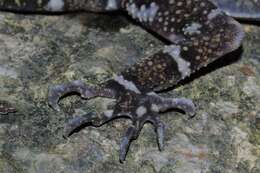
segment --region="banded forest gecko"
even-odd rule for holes
[[[126,117],[131,119],[132,123],[127,129],[125,134],[121,141],[120,147],[119,158],[120,162],[124,162],[131,141],[137,139],[140,132],[143,126],[147,121],[154,125],[157,136],[158,144],[160,150],[164,150],[164,142],[165,124],[159,119],[159,113],[175,108],[182,110],[190,117],[194,116],[195,112],[195,105],[191,100],[184,98],[163,98],[154,92],[168,88],[179,83],[181,80],[186,78],[196,71],[226,54],[235,50],[240,46],[244,35],[241,25],[231,17],[227,15],[213,3],[209,0],[40,0],[0,0],[0,10],[16,12],[45,13],[67,12],[74,11],[106,12],[111,11],[120,10],[125,12],[145,28],[156,33],[163,38],[169,41],[170,44],[166,45],[163,49],[152,55],[144,58],[127,68],[99,86],[94,86],[86,84],[81,81],[75,81],[50,87],[48,98],[48,102],[51,107],[59,111],[58,101],[61,97],[70,93],[78,93],[83,99],[90,99],[96,97],[104,97],[116,99],[116,105],[100,114],[94,113],[89,113],[83,116],[73,118],[65,125],[64,136],[68,136],[72,134],[74,130],[86,123],[90,123],[94,126],[100,126],[112,119],[120,117]]]

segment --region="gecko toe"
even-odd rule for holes
[[[184,98],[180,98],[182,99],[176,99],[176,103],[180,109],[184,111],[190,118],[194,117],[196,112],[196,108],[195,105],[192,100]]]
[[[160,122],[161,123],[158,123],[156,127],[157,137],[159,150],[162,151],[164,150],[164,141],[165,127],[164,123]]]
[[[101,113],[91,112],[90,112],[81,116],[77,116],[73,118],[67,123],[66,124],[64,128],[64,133],[63,135],[65,138],[69,136],[77,129],[83,126],[84,125],[91,125],[96,127],[100,126],[108,121],[109,121],[117,116],[119,116],[118,114],[114,114],[114,111],[112,110],[107,110]]]
[[[157,101],[157,103],[155,103],[158,107],[159,111],[158,109],[159,112],[164,112],[171,109],[176,108],[182,110],[184,112],[191,118],[195,115],[196,111],[196,107],[192,100],[184,98],[164,98],[157,95],[153,97],[156,97]]]
[[[129,145],[130,140],[126,137],[123,137],[121,141],[120,147],[119,160],[122,164],[124,160],[125,160],[127,152]]]
[[[75,80],[68,83],[57,85],[50,87],[48,95],[48,102],[51,107],[55,110],[59,111],[60,109],[58,105],[59,100],[63,97],[70,94],[79,94],[82,98],[87,99],[88,99],[99,96],[101,97],[114,98],[116,93],[115,91],[105,88],[101,88],[93,86],[86,84],[79,80]]]
[[[125,160],[128,149],[132,140],[136,139],[138,137],[140,130],[140,129],[138,130],[136,126],[132,126],[128,128],[126,132],[124,137],[122,139],[120,145],[119,160],[122,164],[124,160]]]
[[[75,117],[70,120],[69,121],[69,122],[65,124],[63,136],[66,138],[70,136],[73,132],[74,131],[78,128],[79,128],[83,125],[89,123],[91,123],[92,119],[97,115],[93,112],[89,112],[91,113],[87,113],[86,115],[82,116],[78,117],[80,116]]]
[[[60,98],[61,94],[60,94],[62,90],[62,86],[58,85],[56,86],[52,86],[54,87],[49,88],[48,99],[48,103],[54,110],[59,111],[60,111],[60,109],[58,105],[58,102]]]
[[[165,124],[160,120],[158,115],[154,115],[153,117],[152,115],[148,121],[150,121],[153,125],[155,127],[155,131],[157,135],[157,139],[159,150],[162,151],[164,150],[164,144],[165,128]]]

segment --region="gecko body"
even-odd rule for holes
[[[95,113],[89,113],[83,116],[73,118],[65,126],[64,136],[68,136],[76,129],[86,123],[90,123],[94,126],[99,126],[114,118],[123,117],[129,117],[132,121],[132,125],[126,129],[126,132],[121,141],[119,158],[122,163],[125,160],[126,154],[132,140],[137,138],[143,126],[147,121],[154,125],[158,141],[159,149],[163,151],[164,145],[164,135],[165,127],[164,123],[160,121],[159,114],[173,108],[177,108],[182,110],[191,117],[195,115],[195,106],[191,100],[183,98],[162,98],[154,92],[165,89],[177,84],[183,79],[189,76],[196,71],[228,53],[238,48],[241,44],[244,34],[241,25],[231,17],[222,12],[215,4],[208,0],[45,0],[39,1],[23,0],[19,1],[9,0],[0,0],[0,10],[31,12],[52,12],[83,11],[104,12],[116,10],[122,10],[147,29],[156,33],[170,42],[163,49],[152,55],[144,58],[127,68],[99,86],[94,86],[86,84],[81,81],[74,81],[64,84],[53,86],[49,89],[48,102],[55,110],[60,110],[58,102],[61,97],[69,93],[79,93],[82,98],[89,99],[96,97],[102,97],[113,98],[117,100],[114,108],[106,110],[98,115]]]

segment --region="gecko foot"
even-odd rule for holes
[[[74,81],[69,83],[55,86],[50,89],[48,98],[49,104],[55,109],[59,111],[58,102],[61,97],[70,93],[77,93],[84,98],[92,98],[97,96],[115,98],[117,103],[111,108],[101,113],[88,113],[82,116],[73,117],[65,126],[64,131],[64,137],[68,137],[74,132],[85,125],[100,126],[109,121],[115,118],[125,117],[131,119],[133,125],[129,126],[121,140],[119,155],[120,162],[124,162],[129,146],[133,140],[137,139],[142,128],[145,123],[150,122],[154,126],[157,137],[158,146],[160,150],[164,150],[164,141],[165,125],[159,118],[159,113],[164,112],[168,110],[179,109],[186,113],[189,117],[193,117],[195,113],[195,106],[191,100],[183,98],[164,98],[154,93],[145,93],[137,92],[119,86],[111,85],[116,83],[110,82],[102,87],[95,87],[87,85],[79,81]],[[114,90],[110,88],[117,88]]]

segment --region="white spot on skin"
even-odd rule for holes
[[[146,7],[146,5],[142,4],[139,10],[136,5],[136,4],[127,5],[126,11],[127,10],[129,14],[130,15],[135,19],[136,18],[138,18],[140,22],[145,22],[150,21],[148,22],[153,22],[154,19],[158,10],[159,10],[159,6],[154,2],[152,2],[149,7]]]
[[[159,9],[159,6],[154,2],[152,2],[150,6],[149,12],[147,13],[149,13],[148,18],[149,16],[149,22],[152,22],[153,21],[156,14]]]
[[[217,16],[223,13],[222,12],[220,9],[214,9],[212,10],[211,10],[207,17],[209,19],[207,20],[212,20],[213,19]]]
[[[147,94],[147,95],[156,96],[158,95],[154,92],[150,92],[148,93]]]
[[[159,108],[158,105],[154,104],[151,105],[151,110],[155,112],[159,112]]]
[[[117,0],[108,0],[106,8],[106,10],[114,10],[118,9],[118,5],[116,1]]]
[[[106,110],[105,112],[104,110],[104,114],[107,118],[111,118],[113,116],[113,112],[115,111],[111,110]]]
[[[135,4],[132,4],[127,6],[127,10],[129,14],[130,15],[134,18],[132,19],[135,19],[137,15],[138,10]]]
[[[50,0],[45,8],[46,10],[55,11],[62,11],[64,6],[64,4],[63,0]]]
[[[176,43],[176,44],[186,39],[181,35],[179,34],[177,35],[173,33],[171,35],[170,33],[169,39],[172,43]]]
[[[141,94],[141,93],[133,82],[127,80],[126,81],[122,75],[118,76],[117,74],[114,78],[115,81],[119,83],[119,84],[123,86],[127,89],[135,92],[136,93]]]
[[[190,62],[188,62],[185,60],[180,56],[181,48],[180,46],[175,45],[171,45],[169,46],[165,46],[164,50],[163,51],[164,53],[168,53],[175,61],[176,62],[178,67],[178,71],[181,73],[182,79],[185,78],[185,77],[190,75],[191,71],[190,66]]]
[[[146,112],[147,114],[147,109],[143,106],[141,106],[137,108],[136,113],[138,117],[142,117]]]
[[[182,29],[185,35],[190,34],[188,35],[199,34],[202,32],[199,30],[202,26],[202,25],[198,23],[193,23],[189,25],[187,25]]]

